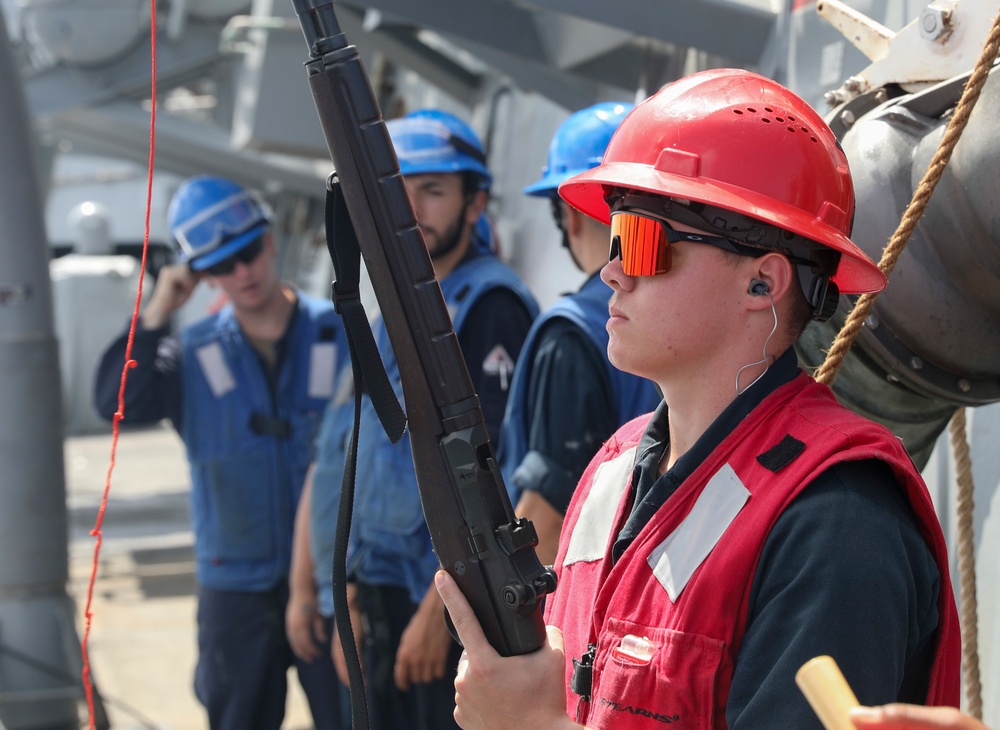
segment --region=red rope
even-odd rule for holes
[[[90,534],[95,537],[94,554],[88,586],[85,613],[85,630],[81,645],[83,664],[82,675],[88,708],[90,730],[94,730],[94,708],[88,649],[88,642],[93,619],[92,604],[93,594],[99,563],[99,556],[103,538],[102,527],[110,490],[111,478],[116,462],[116,452],[120,430],[119,425],[124,416],[124,397],[128,371],[137,365],[131,356],[142,297],[144,277],[148,258],[149,230],[155,150],[155,127],[157,102],[156,79],[156,0],[150,0],[151,18],[151,111],[144,233],[140,272],[136,296],[132,314],[118,396],[118,407],[113,419],[112,439],[109,462],[102,498],[95,525]]]

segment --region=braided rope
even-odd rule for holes
[[[961,614],[960,619],[963,660],[963,674],[968,714],[982,720],[981,684],[979,672],[975,550],[973,525],[974,503],[973,494],[974,488],[966,429],[966,414],[964,408],[959,408],[950,422],[950,436],[956,464],[958,549],[958,568],[960,579]]]
[[[956,464],[959,572],[960,580],[962,656],[967,712],[978,720],[982,717],[981,687],[979,672],[977,607],[973,519],[973,484],[965,424],[965,409],[959,407],[950,423],[951,441]],[[1000,12],[997,13],[987,40],[929,167],[919,184],[896,230],[885,249],[878,265],[887,277],[895,266],[918,221],[922,216],[936,187],[967,124],[1000,49]],[[877,294],[865,294],[859,298],[815,376],[819,382],[831,385],[873,307]]]

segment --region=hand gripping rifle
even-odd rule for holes
[[[515,519],[462,352],[405,189],[392,144],[356,47],[348,44],[336,19],[333,0],[292,0],[309,48],[308,79],[339,182],[333,183],[342,195],[354,235],[366,263],[399,366],[410,429],[410,441],[423,510],[439,562],[455,578],[475,612],[490,643],[502,655],[526,654],[540,647],[545,639],[540,600],[556,586],[554,573],[540,564],[533,549],[538,540],[530,520]],[[357,296],[356,290],[333,297]],[[336,231],[345,234],[343,221]]]

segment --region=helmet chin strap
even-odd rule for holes
[[[577,257],[570,244],[569,238],[567,233],[563,230],[562,239],[562,245],[567,251],[577,269],[584,271],[584,267],[583,266]],[[589,271],[584,273],[590,273]]]
[[[572,248],[564,218],[564,212],[558,195],[554,195],[550,197],[552,215],[554,219],[555,223],[561,234],[561,246],[566,249],[576,267],[582,271],[583,267],[577,257]]]

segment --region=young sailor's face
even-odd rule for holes
[[[706,370],[732,343],[728,339],[736,327],[747,275],[733,258],[715,247],[696,243],[682,242],[671,245],[671,266],[667,273],[648,276],[630,276],[624,273],[620,257],[609,261],[601,271],[602,279],[614,290],[609,305],[608,331],[609,335],[608,355],[612,363],[620,369],[653,380],[659,384],[677,378],[691,378]]]
[[[263,250],[249,262],[234,261],[232,270],[212,277],[224,291],[236,309],[252,310],[264,305],[280,286],[280,278],[276,265],[276,249],[271,236],[265,235]]]

